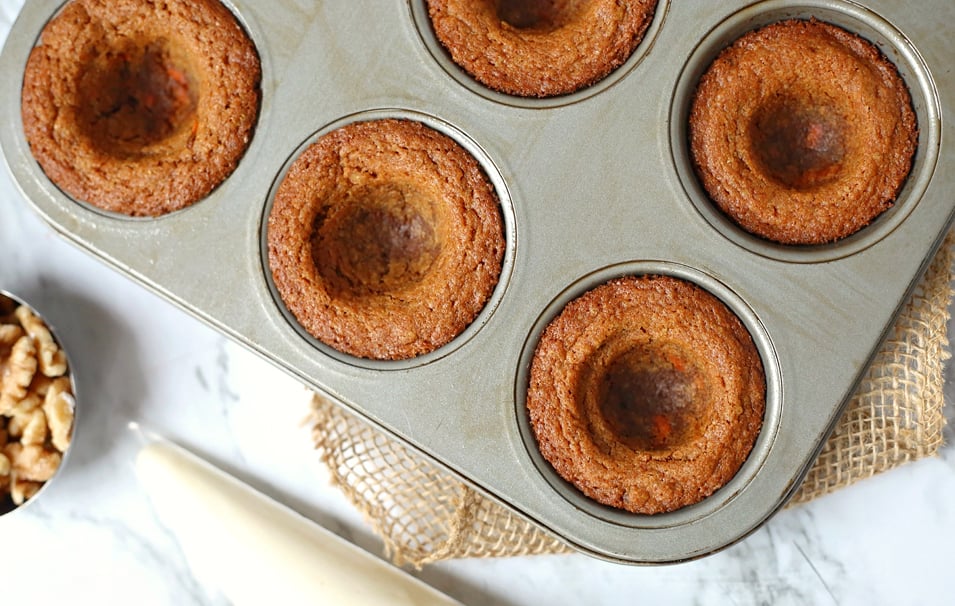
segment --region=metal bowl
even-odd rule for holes
[[[45,316],[33,306],[20,297],[4,290],[0,289],[0,318],[4,318],[12,314],[14,310],[22,306],[28,308],[47,328],[54,342],[63,354],[66,364],[66,371],[62,376],[69,378],[70,388],[70,396],[66,399],[72,409],[73,417],[70,431],[71,437],[75,431],[77,415],[76,399],[76,382],[71,361],[67,349],[54,328],[47,320]],[[61,453],[60,462],[52,476],[40,485],[39,489],[28,498],[19,506],[15,503],[9,491],[5,490],[0,493],[0,517],[22,510],[38,500],[48,487],[60,474],[72,449],[72,436],[70,443]],[[46,445],[50,442],[49,434],[46,439]],[[41,373],[38,367],[36,373]],[[55,447],[49,446],[58,452]]]

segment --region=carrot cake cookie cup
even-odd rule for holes
[[[47,23],[27,62],[22,87],[22,122],[32,154],[48,178],[70,197],[98,208],[128,216],[156,216],[182,209],[204,198],[235,170],[250,141],[259,113],[261,68],[256,48],[235,17],[219,0],[173,0],[157,3],[140,0],[71,0]]]

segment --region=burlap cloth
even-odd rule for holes
[[[387,552],[396,564],[418,566],[445,559],[472,557],[493,557],[566,552],[570,549],[547,532],[489,500],[417,454],[336,405],[315,396],[309,420],[315,445],[332,474],[332,479],[382,538]],[[951,232],[899,316],[893,330],[882,347],[790,505],[802,503],[894,467],[937,453],[942,444],[944,396],[944,361],[949,358],[947,333],[948,307],[952,297],[951,278],[955,231]]]

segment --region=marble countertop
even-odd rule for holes
[[[133,473],[132,461],[139,443],[126,426],[134,420],[192,449],[299,512],[374,553],[381,554],[381,544],[329,480],[302,422],[308,410],[308,397],[297,382],[198,321],[62,240],[40,221],[3,168],[0,173],[0,285],[42,308],[70,347],[83,398],[74,449],[59,477],[32,507],[0,519],[0,602],[7,604],[228,604],[213,582],[193,575],[173,535],[157,520]],[[951,553],[955,543],[955,445],[951,426],[940,456],[904,466],[806,505],[783,511],[747,539],[715,555],[691,563],[660,567],[636,567],[612,564],[581,555],[442,562],[414,574],[467,604],[610,604],[625,598],[639,603],[694,604],[926,604],[952,601]],[[4,39],[22,0],[0,0],[0,43]],[[946,414],[951,420],[953,388],[949,367]]]

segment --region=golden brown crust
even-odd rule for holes
[[[268,220],[269,259],[274,282],[286,306],[308,332],[331,347],[357,357],[387,360],[407,359],[433,351],[461,333],[484,307],[499,279],[505,246],[502,219],[496,193],[477,161],[452,139],[422,124],[408,120],[388,119],[350,124],[323,136],[297,158],[278,188]]]
[[[72,0],[47,24],[29,58],[23,79],[22,116],[25,133],[33,154],[48,177],[68,195],[110,211],[136,216],[155,216],[183,208],[206,196],[235,169],[249,142],[259,109],[260,62],[253,44],[230,11],[217,0],[146,2],[139,0]]]
[[[503,93],[526,97],[550,97],[570,93],[594,84],[627,60],[642,39],[652,19],[657,4],[656,0],[506,0],[502,2],[487,0],[428,0],[429,14],[436,37],[459,66],[484,85]]]
[[[765,239],[786,244],[820,244],[839,240],[860,230],[893,204],[910,170],[917,143],[917,125],[907,87],[892,64],[872,44],[836,26],[817,21],[788,20],[747,33],[722,52],[701,79],[690,114],[691,148],[697,172],[712,201],[742,228]]]
[[[663,276],[615,278],[569,303],[544,331],[532,362],[527,400],[529,418],[542,455],[565,480],[599,503],[637,513],[650,514],[676,510],[704,499],[732,478],[746,459],[759,432],[765,407],[765,378],[762,364],[752,339],[738,318],[717,298],[687,281]]]

